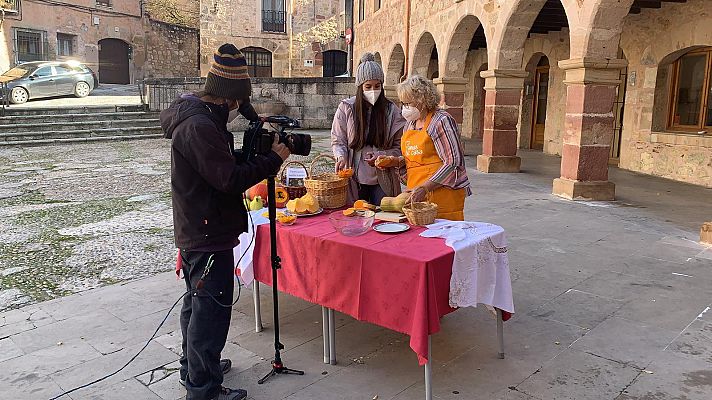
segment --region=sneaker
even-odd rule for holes
[[[220,359],[220,364],[223,375],[227,374],[231,369],[232,365],[232,363],[230,359],[222,359],[221,361]],[[186,380],[182,378],[179,378],[179,383],[183,386],[185,386],[186,382]]]
[[[247,391],[242,389],[232,389],[221,387],[220,393],[215,397],[211,400],[241,400],[247,398]]]

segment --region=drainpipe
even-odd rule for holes
[[[288,20],[287,24],[289,43],[289,47],[288,54],[289,52],[288,61],[288,77],[291,78],[292,76],[292,70],[293,48],[293,28],[292,26],[293,22],[294,4],[294,0],[290,0],[289,3]]]
[[[405,46],[404,53],[405,51],[404,70],[404,74],[400,78],[400,82],[404,81],[408,75],[409,65],[409,58],[410,36],[410,32],[411,10],[411,0],[407,0],[406,3],[405,28]]]

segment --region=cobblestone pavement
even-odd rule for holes
[[[150,140],[22,148],[0,148],[0,311],[21,306],[126,280],[149,276],[172,268],[175,253],[172,238],[172,216],[170,206],[170,163],[169,142],[164,140]],[[324,132],[315,132],[314,155],[327,148]]]

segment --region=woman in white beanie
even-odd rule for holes
[[[332,151],[337,161],[336,166],[337,171],[348,168],[353,169],[354,173],[349,186],[349,203],[361,199],[373,204],[379,205],[384,196],[397,196],[401,191],[400,180],[398,171],[377,169],[373,164],[378,156],[401,156],[401,138],[405,122],[398,107],[385,97],[383,90],[384,72],[371,53],[365,53],[361,59],[357,69],[355,82],[357,87],[356,95],[341,101],[334,117],[331,133]]]

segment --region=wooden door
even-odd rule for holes
[[[124,41],[117,39],[104,39],[99,41],[99,69],[98,74],[100,83],[117,84],[130,84],[129,63],[129,45]]]
[[[535,94],[531,138],[531,149],[543,150],[545,137],[545,127],[548,96],[549,70],[549,65],[536,67]]]

